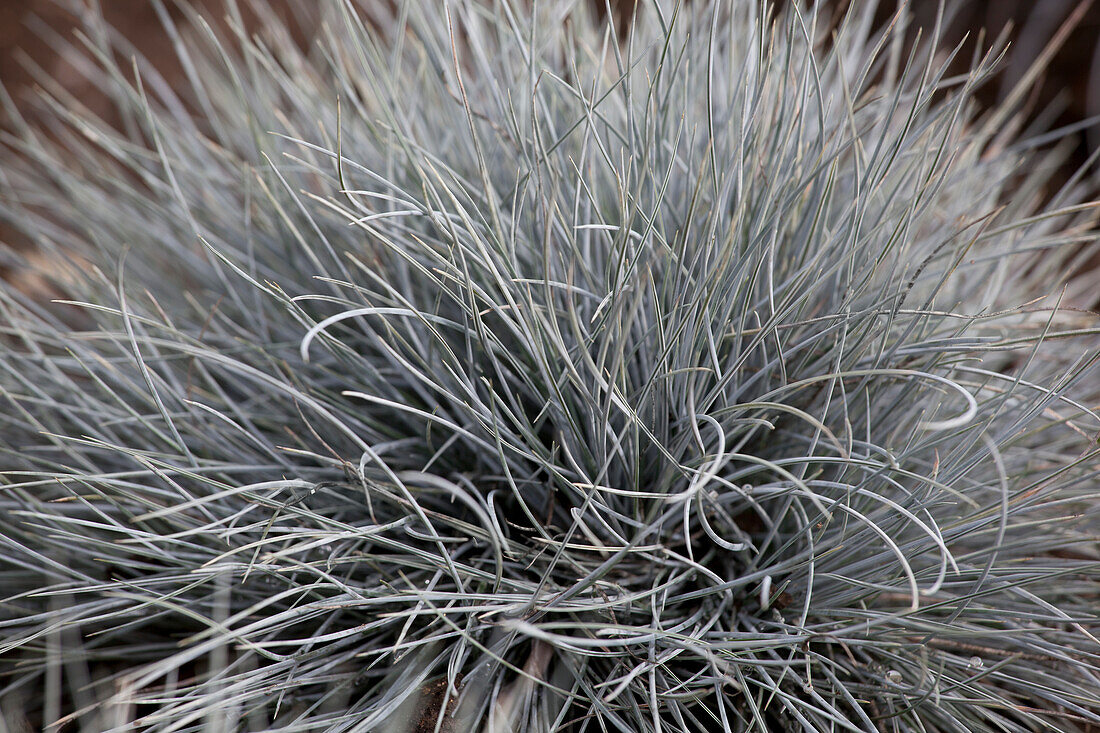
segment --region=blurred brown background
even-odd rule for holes
[[[1066,124],[1100,113],[1100,58],[1096,51],[1100,34],[1100,3],[1089,0],[973,0],[962,2],[947,26],[943,45],[954,45],[970,34],[969,45],[959,57],[960,70],[968,65],[977,35],[984,28],[988,40],[1008,28],[1013,44],[1000,75],[1006,84],[1018,79],[1069,18],[1073,26],[1049,67],[1034,103],[1036,115],[1054,106],[1058,115],[1048,122]],[[57,39],[71,39],[79,20],[62,6],[79,6],[81,0],[0,0],[0,80],[23,109],[34,81],[24,64],[29,60],[99,112],[94,85],[84,79],[56,53]],[[132,43],[136,51],[152,60],[170,80],[182,73],[173,59],[172,48],[151,0],[98,0],[108,21]],[[290,19],[301,43],[309,42],[309,9],[316,4],[311,0],[272,0],[254,4],[264,12]],[[914,27],[933,24],[939,0],[913,0],[912,7],[915,18]],[[223,22],[224,0],[187,0],[188,5],[201,11],[216,24]],[[619,29],[625,29],[626,21],[637,3],[644,13],[645,0],[611,0]],[[886,20],[897,8],[896,0],[879,2],[879,19]],[[826,0],[835,14],[862,0]],[[605,15],[605,0],[590,0],[598,14]],[[987,91],[987,101],[993,101],[1004,89]],[[169,12],[178,20],[182,14],[168,1]],[[1093,134],[1092,147],[1100,145],[1100,136]],[[240,3],[247,16],[251,4]]]
[[[0,80],[23,114],[31,109],[35,83],[35,66],[98,114],[109,113],[109,105],[92,82],[84,78],[59,52],[59,46],[68,42],[80,47],[75,32],[80,26],[79,11],[72,10],[92,0],[0,0]],[[152,61],[169,82],[183,82],[183,71],[175,57],[171,40],[151,0],[96,0],[108,24],[117,29],[138,54]],[[263,13],[285,19],[299,44],[307,44],[312,33],[310,20],[314,15],[315,0],[271,0],[261,3],[239,3],[245,25],[258,26],[256,7],[262,8]],[[186,0],[186,5],[199,12],[216,26],[225,26],[225,0]],[[172,21],[181,22],[183,15],[176,4],[170,1],[163,4]],[[10,124],[10,118],[0,110],[0,125]]]

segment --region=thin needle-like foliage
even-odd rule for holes
[[[1088,289],[1067,275],[1093,237],[1092,205],[1050,183],[1051,159],[999,135],[1012,109],[977,115],[970,97],[997,61],[987,57],[965,78],[945,77],[949,54],[902,50],[896,24],[876,27],[873,3],[857,3],[837,29],[795,2],[780,12],[749,0],[645,3],[623,40],[586,5],[565,0],[344,3],[329,1],[317,43],[302,51],[277,24],[249,37],[232,3],[228,38],[194,16],[171,33],[191,86],[174,90],[92,13],[79,47],[122,121],[111,126],[43,79],[50,123],[9,136],[1,212],[48,254],[57,302],[0,287],[0,707],[4,723],[70,731],[696,732],[723,731],[1088,731],[1100,725],[1099,323],[1076,306]]]

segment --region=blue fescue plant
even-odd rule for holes
[[[90,14],[83,58],[114,104],[119,124],[109,125],[57,90],[45,132],[28,127],[8,139],[3,212],[46,252],[61,303],[1,289],[0,700],[6,725],[78,731],[698,732],[711,731],[1086,731],[1100,724],[1100,602],[1097,317],[1071,306],[1088,293],[1066,279],[1093,235],[1091,205],[1049,182],[1052,160],[1011,137],[1012,106],[977,115],[969,99],[994,60],[964,78],[945,78],[946,56],[904,50],[896,24],[876,27],[873,3],[858,4],[831,37],[813,9],[738,2],[645,3],[624,42],[577,1],[326,4],[317,45],[302,53],[279,28],[224,38],[201,22],[169,27],[190,86],[174,90]]]

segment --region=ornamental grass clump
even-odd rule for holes
[[[977,114],[969,101],[994,59],[964,78],[944,78],[947,57],[903,49],[895,26],[875,27],[870,4],[858,4],[831,36],[813,11],[737,2],[647,3],[623,42],[583,4],[454,2],[326,5],[318,43],[303,53],[280,28],[225,38],[201,23],[169,27],[190,86],[173,90],[91,15],[84,64],[113,101],[119,124],[110,126],[60,93],[45,96],[52,122],[9,138],[3,214],[49,255],[55,303],[3,286],[0,439],[0,703],[6,723],[59,730],[226,731],[1083,731],[1100,724],[1098,319],[1077,305],[1089,290],[1068,277],[1093,240],[1093,216],[1075,184],[1049,185],[1057,160],[1012,136],[1014,107]]]

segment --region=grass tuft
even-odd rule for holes
[[[179,29],[178,51],[194,85],[173,91],[91,15],[85,54],[118,109],[117,129],[49,89],[52,127],[11,136],[1,213],[49,253],[64,301],[47,306],[3,285],[0,359],[0,704],[6,725],[87,731],[826,731],[1086,731],[1100,724],[1098,319],[1073,307],[1089,290],[1067,276],[1094,235],[1094,209],[1072,185],[1050,191],[1051,159],[998,136],[1011,108],[979,117],[969,99],[993,60],[965,78],[945,78],[946,59],[917,49],[908,57],[858,2],[830,40],[813,11],[770,12],[753,2],[648,3],[623,43],[582,4],[453,1],[364,8],[330,2],[317,46],[302,53],[282,28],[222,38],[204,24]]]

